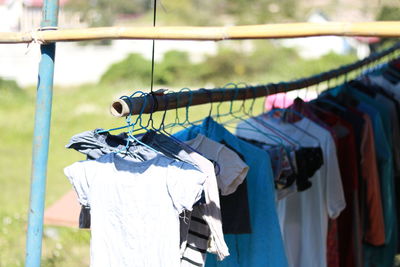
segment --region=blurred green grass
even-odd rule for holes
[[[0,186],[1,190],[0,199],[0,267],[24,266],[25,240],[29,199],[31,160],[36,90],[35,86],[18,91],[1,91],[0,98]],[[115,84],[90,84],[73,87],[54,87],[49,157],[47,177],[46,206],[50,205],[72,188],[63,174],[63,168],[76,161],[84,159],[83,155],[64,148],[72,135],[88,130],[117,127],[125,124],[124,119],[112,117],[109,112],[109,106],[112,100],[124,95],[128,95],[134,91],[132,85],[136,84],[135,88],[143,88],[140,83],[132,81]],[[82,230],[59,227],[45,226],[43,244],[42,266],[89,266],[89,248],[90,232]],[[324,71],[353,61],[353,57],[334,57],[312,64],[294,60],[289,65],[281,64],[274,64],[277,68],[268,70],[265,75],[261,76],[248,78],[245,73],[239,78],[251,84],[285,80]],[[191,108],[189,113],[190,121],[198,120],[207,116],[211,106],[207,104]],[[254,114],[261,112],[263,99],[258,99],[255,103]],[[171,122],[175,120],[176,112],[172,110],[167,113],[166,122]],[[159,125],[163,112],[154,114],[155,126]],[[226,113],[229,109],[230,103],[223,103],[220,107],[221,113]],[[185,118],[185,109],[180,109],[177,114],[182,122]],[[233,110],[238,110],[242,102],[238,101],[234,106]],[[214,114],[219,104],[215,103],[213,107]],[[247,110],[251,104],[250,99],[246,106]],[[147,122],[148,116],[144,116],[143,122]],[[234,124],[227,128],[233,131]],[[177,126],[173,131],[181,130]],[[309,72],[304,70],[309,65]],[[190,87],[195,89],[200,87]]]

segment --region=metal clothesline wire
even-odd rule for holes
[[[338,68],[315,75],[293,81],[251,86],[239,87],[238,85],[232,84],[234,87],[219,88],[211,89],[204,89],[189,91],[177,92],[166,94],[149,94],[138,97],[124,97],[112,102],[110,110],[113,115],[117,117],[123,117],[129,115],[134,115],[174,109],[187,106],[190,102],[190,106],[216,102],[222,102],[236,100],[242,100],[261,97],[282,92],[288,92],[294,90],[306,88],[347,74],[355,70],[357,70],[374,63],[388,55],[393,53],[400,49],[400,42],[387,49],[373,54],[363,59],[350,64],[344,65]],[[147,96],[151,96],[150,101],[144,101]],[[157,103],[156,108],[153,102]]]

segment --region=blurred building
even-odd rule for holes
[[[371,21],[375,19],[376,13],[383,4],[389,4],[397,0],[303,0],[298,2],[300,8],[309,12],[314,12],[318,10],[323,10],[325,14],[329,14],[330,19],[334,21],[346,21],[350,22]]]
[[[329,53],[346,54],[355,51],[359,59],[360,58],[364,58],[370,54],[370,44],[378,42],[380,38],[370,38],[330,36],[323,36],[319,37],[313,37],[301,38],[285,39],[280,41],[283,46],[296,48],[300,56],[304,58],[318,58]],[[322,23],[330,21],[330,19],[320,11],[316,11],[310,15],[307,22]],[[317,0],[323,2],[329,0]]]
[[[42,12],[43,0],[0,0],[0,31],[28,31],[33,30],[41,26],[40,24],[42,16]],[[69,1],[67,0],[60,0],[59,25],[68,28],[73,28],[78,27],[82,25],[79,14],[75,13],[67,12],[63,10],[63,6]]]

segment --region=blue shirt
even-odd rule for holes
[[[217,261],[214,255],[207,255],[206,267],[221,266],[231,267],[240,266],[254,266],[279,267],[288,265],[283,244],[279,223],[275,206],[273,177],[270,159],[268,153],[236,137],[223,127],[209,117],[207,117],[200,126],[194,126],[176,133],[175,136],[181,140],[186,141],[194,138],[200,133],[217,142],[225,142],[232,148],[242,154],[246,163],[249,167],[249,171],[247,177],[249,207],[250,211],[251,234],[225,234],[224,237],[229,248],[230,256],[221,261]]]

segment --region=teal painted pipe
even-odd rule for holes
[[[55,43],[49,44],[41,45],[41,59],[39,69],[36,103],[35,121],[33,142],[32,163],[30,197],[30,202],[26,246],[26,250],[25,267],[40,267],[41,261],[44,205],[45,201],[46,181],[50,129],[53,83],[55,51]],[[58,22],[58,14],[59,4],[58,0],[45,0],[43,8],[43,13],[41,27],[56,27]]]

